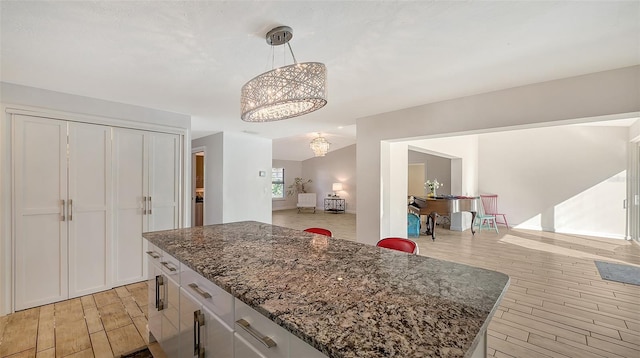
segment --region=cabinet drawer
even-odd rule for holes
[[[144,241],[147,241],[147,250],[146,251],[147,259],[154,264],[159,267],[162,260],[163,251],[161,250],[155,245],[151,243],[146,240]]]
[[[241,336],[236,332],[234,335],[234,349],[235,353],[234,357],[251,358],[266,358],[250,344]]]
[[[172,256],[163,251],[160,262],[160,266],[163,272],[168,276],[169,276],[179,284],[180,282],[180,267],[181,265],[179,261]]]
[[[313,347],[292,334],[290,334],[290,357],[319,358],[329,358],[321,352],[317,350]]]
[[[181,275],[181,286],[200,301],[204,306],[215,314],[232,330],[234,326],[234,298],[227,292],[185,265],[183,265]]]
[[[291,334],[258,312],[239,300],[235,298],[235,331],[248,342],[254,348],[267,358],[282,358],[289,357],[289,335]],[[276,343],[270,347],[268,345]]]

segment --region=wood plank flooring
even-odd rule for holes
[[[38,357],[75,357],[117,357],[135,351],[148,345],[147,316],[147,282],[140,282],[106,291],[18,312],[0,318],[0,357]],[[156,358],[165,356],[155,342],[149,346]]]
[[[326,228],[332,231],[334,237],[354,241],[356,241],[356,215],[349,213],[327,213],[318,209],[315,213],[306,210],[299,213],[295,210],[284,210],[274,211],[272,215],[272,224],[295,229],[303,230],[310,227],[321,227]]]
[[[640,266],[640,245],[623,240],[508,229],[501,226],[499,235],[492,231],[481,231],[473,237],[470,232],[454,232],[438,227],[436,242],[423,235],[416,240],[423,255],[503,272],[510,276],[512,283],[489,326],[488,357],[587,357],[640,358],[640,286],[601,280],[593,260],[600,260]],[[79,298],[31,309],[0,317],[0,357],[114,357],[147,344],[147,292],[146,283],[142,282]],[[296,214],[295,209],[273,212],[273,224],[300,229],[313,226],[325,227],[333,231],[334,237],[355,240],[355,214]],[[149,346],[155,357],[165,356],[155,343]]]
[[[585,357],[640,358],[640,287],[600,279],[594,260],[599,260],[640,266],[640,245],[624,240],[510,229],[500,225],[498,233],[484,230],[473,237],[470,232],[457,232],[436,227],[436,242],[423,234],[416,240],[422,255],[502,272],[511,277],[510,287],[489,326],[488,357]],[[355,240],[355,214],[296,214],[294,210],[274,211],[273,224],[302,229],[309,226],[320,226],[334,231],[334,237]]]
[[[500,226],[500,234],[484,231],[475,235],[438,229],[435,243],[424,235],[417,239],[422,255],[453,261],[502,272],[510,276],[510,286],[495,316],[489,325],[488,356],[507,357],[640,357],[640,286],[601,280],[593,259],[640,266],[640,247],[635,243],[622,240],[507,229]]]

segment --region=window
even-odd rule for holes
[[[284,168],[272,168],[272,198],[284,199],[285,192],[284,187],[285,183],[284,182]]]

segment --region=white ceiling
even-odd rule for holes
[[[372,1],[366,2],[338,1],[193,1],[185,2],[121,1],[61,2],[1,1],[1,81],[188,114],[192,116],[193,138],[221,131],[242,131],[274,139],[274,159],[302,160],[312,156],[307,142],[319,131],[333,143],[331,150],[355,143],[355,118],[432,102],[522,85],[640,64],[640,1],[583,1],[420,2]],[[272,123],[245,123],[239,119],[239,90],[246,81],[270,68],[271,51],[263,35],[276,25],[289,25],[295,30],[291,44],[298,61],[316,61],[326,63],[329,73],[329,104],[324,108],[306,116]]]

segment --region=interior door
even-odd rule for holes
[[[110,258],[112,202],[111,193],[111,127],[78,123],[69,123],[69,195],[68,199],[69,221],[69,297],[77,297],[110,288],[111,279],[110,270],[111,262]]]
[[[144,140],[145,132],[141,131],[115,128],[113,136],[113,164],[115,218],[113,244],[114,276],[112,285],[117,286],[140,281],[146,279],[146,263],[143,259],[143,241],[141,236],[146,212],[143,201],[146,197],[144,190],[144,168],[145,164],[144,151]]]
[[[67,123],[63,121],[28,116],[16,115],[14,119],[13,147],[14,155],[14,170],[15,240],[14,244],[15,272],[15,309],[19,310],[62,300],[68,298],[67,235],[67,165],[66,161],[67,145]]]
[[[159,133],[147,134],[148,147],[148,198],[150,210],[148,212],[148,226],[144,231],[157,231],[178,228],[179,210],[179,179],[180,157],[179,136],[177,135]]]

